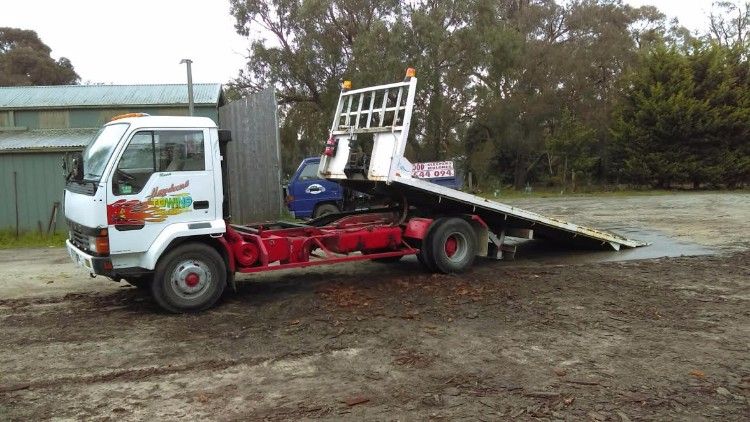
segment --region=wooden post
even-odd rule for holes
[[[14,170],[13,175],[14,192],[15,212],[15,229],[16,227],[15,234],[17,240],[19,237],[19,211],[18,200],[17,177],[17,172]]]
[[[56,227],[56,222],[58,210],[60,203],[56,201],[53,205],[46,233],[48,237],[51,233]]]
[[[575,171],[571,171],[571,183],[572,187],[570,191],[575,192],[576,188],[576,184],[575,177],[576,174]]]

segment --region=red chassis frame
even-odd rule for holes
[[[265,225],[241,226],[228,225],[222,242],[235,266],[236,272],[249,273],[287,269],[354,261],[396,257],[417,254],[419,250],[409,245],[405,239],[422,240],[432,219],[412,218],[405,222],[401,213],[388,211],[344,216],[323,227],[278,223]]]

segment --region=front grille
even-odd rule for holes
[[[98,229],[91,228],[84,226],[69,219],[67,219],[67,223],[69,230],[69,239],[72,244],[81,250],[95,255],[94,251],[90,251],[88,237],[97,235]]]
[[[88,237],[75,228],[71,227],[70,230],[70,234],[69,239],[72,244],[80,249],[84,251],[88,251],[89,247]]]

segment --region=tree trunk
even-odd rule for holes
[[[528,174],[526,165],[522,161],[520,156],[518,156],[515,164],[514,175],[514,188],[517,190],[523,189],[527,181],[527,176]]]

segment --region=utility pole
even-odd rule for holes
[[[192,75],[192,71],[191,67],[192,61],[191,59],[182,59],[180,64],[187,64],[187,75],[188,89],[189,111],[189,116],[194,116],[194,107],[193,90]]]

